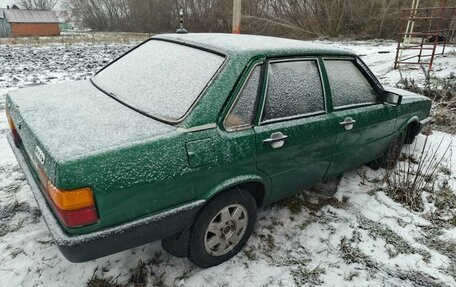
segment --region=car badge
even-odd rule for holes
[[[45,156],[43,152],[39,146],[36,146],[35,149],[35,156],[39,162],[43,165],[44,165],[45,161]]]

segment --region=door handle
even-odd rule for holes
[[[274,148],[281,148],[284,144],[285,140],[289,137],[280,132],[275,132],[271,134],[270,138],[263,140],[263,144],[269,144]]]
[[[347,117],[343,120],[345,121],[340,122],[340,125],[344,127],[346,131],[347,130],[351,130],[356,122],[356,120],[355,120],[350,117]]]

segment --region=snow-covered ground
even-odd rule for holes
[[[186,259],[176,258],[166,253],[157,242],[82,264],[72,264],[62,256],[53,242],[22,173],[18,166],[5,137],[8,127],[3,110],[6,91],[29,85],[84,79],[121,53],[129,49],[133,44],[119,44],[103,45],[83,44],[63,45],[54,44],[41,46],[23,45],[0,45],[0,286],[100,286],[104,283],[138,286],[306,286],[456,286],[456,224],[438,224],[428,216],[436,205],[431,198],[432,193],[424,193],[424,212],[413,212],[381,191],[385,170],[377,171],[364,167],[345,173],[334,198],[326,198],[307,191],[261,210],[254,233],[242,252],[231,260],[216,267],[204,270],[194,266]],[[352,42],[322,42],[358,52],[384,84],[395,86],[400,77],[399,72],[392,69],[395,52],[395,43],[386,41]],[[434,131],[426,144],[434,150],[442,140],[442,146],[451,146],[435,176],[435,189],[456,190],[456,136]],[[456,71],[456,57],[455,48],[448,47],[448,57],[437,57],[434,76],[445,77]],[[426,137],[421,134],[414,145],[404,148],[404,152],[414,154],[407,159],[418,158]],[[418,69],[404,69],[401,75],[423,81],[425,75]],[[442,147],[437,152],[440,156],[445,151]],[[449,196],[450,201],[455,199],[454,193]]]

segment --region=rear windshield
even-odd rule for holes
[[[151,116],[160,118],[169,121],[177,121],[183,117],[221,66],[224,60],[222,56],[209,52],[183,45],[157,40],[151,40],[138,47],[99,72],[93,80],[96,85],[122,102]]]

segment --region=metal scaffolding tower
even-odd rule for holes
[[[439,54],[444,55],[446,44],[455,42],[456,16],[456,6],[449,7],[446,0],[441,1],[440,5],[436,7],[419,7],[420,0],[413,0],[411,9],[402,9],[399,24],[398,42],[397,47],[394,69],[398,69],[402,65],[411,64],[423,66],[428,65],[429,72],[432,68],[435,55]],[[425,57],[430,57],[429,61],[424,60]]]

